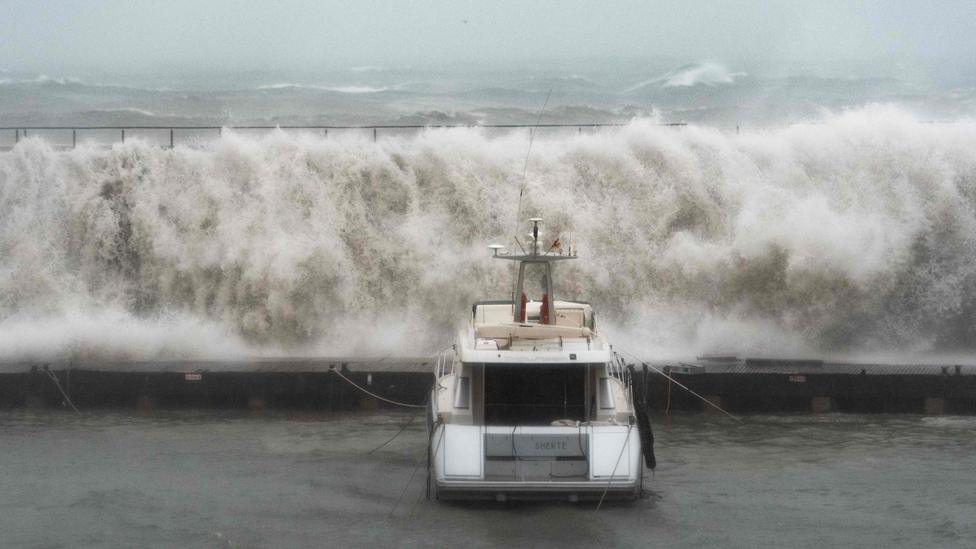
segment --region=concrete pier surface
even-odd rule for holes
[[[129,408],[150,411],[159,408],[237,408],[258,411],[268,409],[351,409],[391,407],[344,380],[344,376],[366,391],[399,402],[418,405],[425,403],[432,380],[432,357],[314,357],[310,358],[264,358],[229,360],[0,362],[0,408],[26,407]],[[725,357],[704,357],[687,362],[634,363],[634,387],[646,393],[651,408],[662,413],[705,411],[712,408],[702,403],[705,399],[731,412],[866,413],[976,414],[976,364],[879,364],[809,360]]]

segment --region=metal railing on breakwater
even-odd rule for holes
[[[24,138],[41,136],[62,146],[76,148],[81,140],[101,144],[124,143],[127,137],[151,140],[162,146],[172,148],[183,142],[197,143],[209,139],[221,138],[224,131],[247,132],[291,131],[314,134],[326,138],[339,134],[363,137],[376,142],[383,136],[402,135],[406,132],[418,132],[437,129],[476,128],[499,131],[536,130],[555,130],[580,134],[607,128],[616,128],[628,125],[627,123],[592,123],[588,124],[484,124],[469,125],[459,124],[401,125],[236,125],[214,126],[140,126],[136,125],[116,126],[0,126],[0,132],[8,135],[8,144],[15,144]],[[688,124],[680,123],[660,123],[655,125],[669,127],[680,127]]]

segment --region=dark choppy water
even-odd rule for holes
[[[635,504],[607,506],[595,513],[592,505],[554,504],[475,505],[424,501],[422,466],[407,485],[424,450],[424,427],[419,419],[389,445],[373,453],[368,452],[395,433],[410,416],[390,413],[343,415],[257,415],[167,411],[151,417],[97,412],[79,417],[60,412],[0,412],[0,530],[3,547],[177,547],[458,546],[475,547],[508,546],[829,547],[833,546],[968,547],[976,546],[976,418],[897,416],[752,416],[741,426],[702,416],[676,417],[669,428],[658,420],[658,466],[648,498]]]

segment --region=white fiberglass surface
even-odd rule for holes
[[[605,478],[624,479],[631,477],[631,463],[636,445],[636,430],[627,426],[611,426],[592,429],[590,452],[590,464],[591,478]]]
[[[444,432],[439,451],[441,455],[443,467],[442,471],[446,477],[455,477],[478,478],[482,476],[483,455],[482,440],[482,426],[443,425]]]

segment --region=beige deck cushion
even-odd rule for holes
[[[508,339],[543,339],[570,338],[586,338],[592,335],[589,328],[581,327],[556,325],[501,323],[483,324],[476,325],[475,330],[476,337],[481,338]]]
[[[556,324],[563,326],[570,326],[582,328],[584,325],[584,311],[581,309],[557,309],[556,314]]]
[[[592,315],[592,307],[587,304],[556,300],[554,304],[556,314],[555,325],[582,327],[587,325],[589,319]],[[486,304],[476,305],[474,320],[478,324],[496,324],[512,322],[513,313],[512,304]],[[538,318],[540,313],[541,302],[532,302],[527,304],[526,311],[527,317]]]
[[[507,322],[511,322],[513,317],[513,312],[512,305],[508,304],[483,304],[477,306],[476,310],[475,321],[480,324],[491,324]]]

